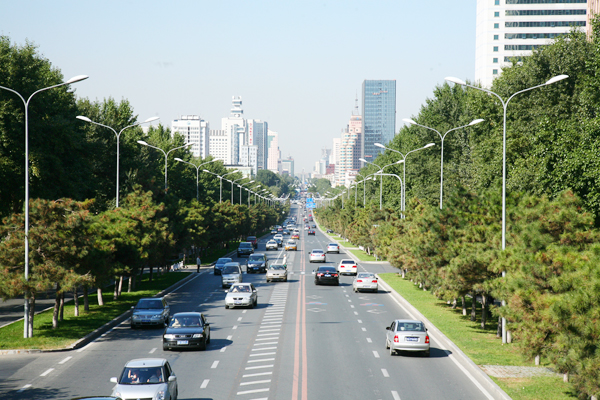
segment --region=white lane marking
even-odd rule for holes
[[[347,294],[344,296],[349,297],[349,295]]]
[[[264,333],[256,335],[258,336],[271,336],[276,335],[276,336],[280,334],[278,332],[274,332],[272,333]],[[281,330],[279,329],[278,329],[276,330]],[[273,330],[275,330],[274,328]]]
[[[367,329],[363,327],[362,329],[361,327],[362,331],[365,331],[366,333]]]
[[[200,387],[201,389],[205,389],[208,385],[209,381],[209,379],[205,379],[202,383]]]
[[[350,299],[348,299],[348,302],[352,302],[352,300]]]
[[[395,400],[401,400],[400,396],[399,396],[398,392],[394,391],[391,391],[392,395],[394,399]]]
[[[250,360],[247,362],[249,363],[262,362],[269,361],[273,361],[276,359],[274,358],[266,358],[266,359]]]
[[[227,335],[227,340],[232,340],[232,337],[234,336],[230,335],[228,337]]]
[[[261,323],[260,327],[269,327],[273,325],[281,325],[281,322],[268,322],[266,323]]]
[[[244,315],[247,311],[248,310],[243,310],[242,312]]]
[[[58,364],[61,365],[65,363],[71,359],[73,358],[70,356],[67,357],[59,362]]]
[[[243,378],[259,376],[272,375],[273,372],[271,371],[269,372],[264,372],[251,374],[247,374],[243,375]]]
[[[252,351],[257,351],[270,350],[277,349],[277,347],[275,346],[273,347],[266,347],[255,349],[250,350]]]
[[[377,351],[373,351],[373,354],[375,358],[380,358],[379,353]]]
[[[234,330],[236,330],[238,326],[236,325],[235,325],[231,328]]]
[[[250,367],[245,367],[245,370],[250,370],[266,368],[271,368],[275,366],[272,364],[269,365],[256,366]]]
[[[389,374],[387,370],[385,369],[381,369],[383,376],[387,378],[388,376],[389,378]]]
[[[355,306],[354,305],[350,305],[351,308],[355,308]]]
[[[256,343],[254,344],[255,348],[257,346],[274,345],[277,345],[278,343],[276,340],[275,342],[261,343]]]
[[[153,348],[149,351],[149,355],[150,354],[154,353],[157,349],[158,348]]]
[[[355,316],[356,315],[359,315],[358,312],[354,311]]]
[[[44,377],[50,373],[54,370],[54,368],[50,368],[41,374],[39,375],[43,377]]]
[[[224,348],[221,348],[220,352],[225,352],[227,347],[222,347]]]
[[[249,356],[251,357],[266,356],[270,355],[274,355],[277,353],[275,352],[265,352],[267,353],[250,354]]]
[[[358,323],[362,324],[362,320],[358,319],[358,321],[357,319]]]
[[[211,369],[216,369],[219,363],[219,360],[216,360],[216,362],[215,360],[211,366]]]
[[[33,385],[30,384],[27,384],[25,385],[20,389],[16,392],[19,393],[20,393],[26,390]]]
[[[252,393],[267,392],[271,389],[268,388],[263,388],[265,389],[258,389],[243,391],[237,392],[237,395],[252,394]]]
[[[243,386],[255,384],[260,384],[269,383],[272,381],[270,380],[262,380],[258,381],[244,382],[240,383],[240,386]]]
[[[242,317],[238,317],[237,321],[242,321],[243,318]]]
[[[368,343],[372,343],[372,339],[370,338],[366,338],[366,339]]]

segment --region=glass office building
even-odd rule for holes
[[[362,157],[368,161],[373,161],[383,149],[375,146],[374,143],[381,143],[385,145],[394,138],[395,132],[396,110],[396,80],[364,80],[362,87],[363,100],[362,107],[363,134],[362,137]]]

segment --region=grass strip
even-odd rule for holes
[[[189,272],[170,272],[159,276],[154,274],[152,282],[149,281],[149,274],[144,274],[142,282],[137,284],[137,290],[131,293],[123,292],[118,300],[113,300],[113,288],[109,287],[103,292],[104,306],[98,306],[96,293],[89,295],[90,311],[86,313],[83,309],[83,299],[80,298],[79,317],[74,316],[74,306],[72,301],[64,305],[64,320],[60,321],[58,329],[52,329],[52,309],[34,316],[34,336],[27,339],[23,338],[23,321],[18,321],[0,329],[0,349],[58,349],[65,348],[128,310],[137,303],[140,298],[153,296],[189,275]]]
[[[467,298],[468,315],[463,317],[459,299],[459,306],[454,310],[444,301],[438,299],[428,291],[424,291],[407,279],[403,279],[396,273],[384,273],[379,275],[396,291],[401,295],[438,328],[470,358],[479,365],[534,366],[533,362],[524,360],[517,345],[503,345],[500,339],[496,337],[497,320],[488,320],[485,330],[481,328],[480,320],[481,314],[480,304],[477,303],[477,318],[479,322],[470,321],[471,299]],[[536,400],[549,399],[564,400],[576,398],[569,384],[563,382],[561,375],[554,377],[510,378],[492,378],[513,400]]]
[[[370,255],[363,251],[358,249],[348,249],[347,251],[351,252],[354,255],[361,261],[379,261],[381,260],[377,260],[374,256]]]

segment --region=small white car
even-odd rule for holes
[[[334,253],[334,252],[338,254],[340,253],[339,245],[336,243],[329,243],[327,247],[327,253]]]
[[[286,282],[288,278],[287,265],[279,263],[273,263],[268,267],[266,275],[266,282],[271,282],[276,280],[280,280]]]
[[[357,268],[357,264],[351,259],[344,259],[339,262],[337,270],[340,275],[347,274],[352,274],[356,276],[358,271]]]
[[[378,279],[375,274],[368,272],[360,272],[355,278],[353,282],[353,288],[354,292],[359,292],[365,290],[369,290],[374,292],[378,292]]]
[[[386,349],[389,349],[392,356],[398,351],[422,352],[424,356],[429,357],[430,355],[430,339],[423,321],[411,320],[394,320],[390,326],[386,327]]]
[[[325,252],[321,249],[313,249],[309,254],[309,261],[310,263],[317,262],[321,262],[325,263],[326,261],[326,257]]]
[[[125,399],[177,399],[178,391],[177,379],[169,363],[166,359],[154,358],[146,358],[142,359],[135,359],[127,362],[119,377],[111,377],[109,381],[116,384],[111,395]]]
[[[269,240],[266,244],[266,250],[276,250],[278,249],[278,245],[276,240]]]
[[[240,283],[232,285],[230,289],[226,292],[225,305],[225,309],[236,307],[248,307],[253,308],[257,306],[258,302],[257,297],[258,297],[256,288],[254,287],[252,283]]]
[[[232,262],[224,265],[222,271],[222,287],[225,288],[229,287],[234,284],[243,282],[242,272],[240,263],[236,262]]]

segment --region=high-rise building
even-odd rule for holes
[[[294,176],[294,159],[291,157],[289,157],[286,159],[281,160],[282,175],[283,174],[287,174],[290,176]]]
[[[504,66],[510,65],[513,59],[519,60],[531,54],[533,50],[548,44],[554,39],[569,32],[572,27],[580,27],[585,30],[587,15],[587,7],[586,0],[477,0],[476,25],[476,41],[475,82],[489,88]]]
[[[333,138],[333,142],[332,151],[330,157],[329,163],[334,166],[334,172],[333,170],[334,177],[332,186],[337,186],[338,184],[339,176],[338,171],[339,173],[339,166],[341,152],[342,138]]]
[[[242,145],[241,148],[239,160],[239,165],[246,166],[251,168],[253,174],[256,175],[258,170],[257,168],[258,146],[254,145]]]
[[[209,123],[196,115],[182,115],[180,119],[172,121],[171,129],[172,135],[179,134],[183,136],[186,143],[192,142],[193,144],[190,149],[194,157],[206,158],[209,154]]]
[[[239,146],[238,142],[239,138],[237,134],[237,125],[229,125],[227,130],[210,130],[209,137],[209,145],[210,155],[217,159],[222,160],[225,165],[238,165],[238,152]]]
[[[248,145],[252,145],[257,146],[257,154],[255,170],[268,169],[268,157],[269,147],[268,138],[268,124],[266,121],[256,120],[247,120],[247,125],[248,139],[246,143]]]
[[[239,156],[242,146],[247,143],[247,122],[243,116],[242,101],[241,97],[232,96],[232,108],[230,111],[230,116],[222,119],[221,130],[232,133],[237,136],[234,141],[238,147],[233,150],[232,159],[232,164],[239,164]]]
[[[278,133],[274,131],[268,130],[268,166],[267,166],[269,170],[275,173],[279,173],[281,165],[281,153],[278,144]]]
[[[592,19],[597,16],[596,15],[600,14],[600,0],[587,0],[587,18],[586,25],[587,37],[591,39],[592,30],[591,19]]]
[[[352,170],[358,171],[361,167],[359,159],[361,158],[362,124],[362,118],[358,110],[358,98],[352,114],[352,115],[346,128],[342,134],[340,154],[338,162],[339,167],[336,167],[336,177],[337,175],[336,185],[345,185],[346,179],[346,172]]]
[[[395,132],[396,110],[396,80],[364,80],[362,86],[363,101],[362,106],[362,121],[361,154],[367,161],[373,161],[382,150],[374,144],[379,143],[386,144],[393,139]]]

